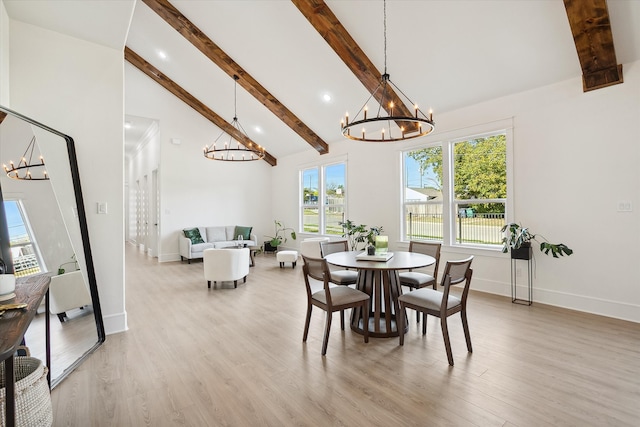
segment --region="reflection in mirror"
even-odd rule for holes
[[[11,159],[17,166],[31,141],[35,140],[33,156],[27,155],[27,161],[40,163],[40,154],[46,166],[47,180],[19,180],[10,178],[0,170],[0,182],[10,240],[11,254],[16,278],[37,274],[46,274],[52,277],[49,290],[50,300],[50,312],[46,314],[43,304],[24,337],[32,356],[45,360],[45,316],[51,316],[51,383],[54,387],[81,362],[83,358],[104,341],[104,333],[89,243],[73,142],[69,137],[0,106],[0,119],[8,113],[0,122],[0,162],[9,165]],[[36,167],[30,173],[41,176],[45,167]]]

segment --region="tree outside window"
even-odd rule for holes
[[[405,181],[404,215],[405,219],[405,239],[423,239],[443,241],[447,243],[491,245],[499,245],[501,240],[500,229],[504,223],[507,192],[506,133],[500,132],[495,134],[446,142],[442,144],[413,150],[404,153]],[[444,218],[443,214],[445,204],[449,207],[450,216]]]

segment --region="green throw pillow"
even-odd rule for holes
[[[252,227],[238,226],[235,227],[234,236],[234,240],[238,238],[239,235],[242,235],[244,240],[250,240],[251,236]]]
[[[192,229],[187,229],[183,230],[185,237],[189,238],[190,239],[192,244],[204,243],[204,241],[202,237],[198,228],[194,228]]]

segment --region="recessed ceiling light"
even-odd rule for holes
[[[158,50],[157,55],[158,53],[158,55],[161,59],[165,60],[169,57],[168,56],[164,51]]]
[[[327,93],[323,94],[323,100],[326,102],[330,102],[332,99],[331,95]]]
[[[126,121],[124,124],[124,126],[126,129],[130,129],[132,127],[132,123],[130,121]]]
[[[256,132],[261,134],[263,132],[261,127],[257,126],[255,126],[254,129]]]

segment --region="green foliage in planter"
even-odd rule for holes
[[[562,243],[553,244],[548,242],[547,239],[540,235],[534,234],[527,228],[515,223],[508,223],[503,226],[501,230],[504,234],[502,241],[503,247],[502,252],[507,253],[511,249],[517,249],[521,247],[523,243],[528,242],[535,241],[539,244],[540,251],[546,255],[550,254],[555,258],[566,255],[570,256],[574,251]],[[538,241],[538,238],[542,239],[542,242]]]
[[[372,226],[368,228],[367,225],[362,224],[356,225],[352,220],[347,220],[339,223],[343,230],[342,238],[343,237],[347,238],[349,246],[352,250],[358,250],[359,243],[365,243],[365,246],[375,244],[375,237],[381,234],[383,230],[383,226]]]
[[[276,247],[283,243],[287,241],[287,233],[293,240],[297,240],[297,236],[295,230],[289,227],[285,227],[281,221],[275,220],[274,225],[275,232],[273,236],[266,236],[269,240],[269,242],[272,247]]]

